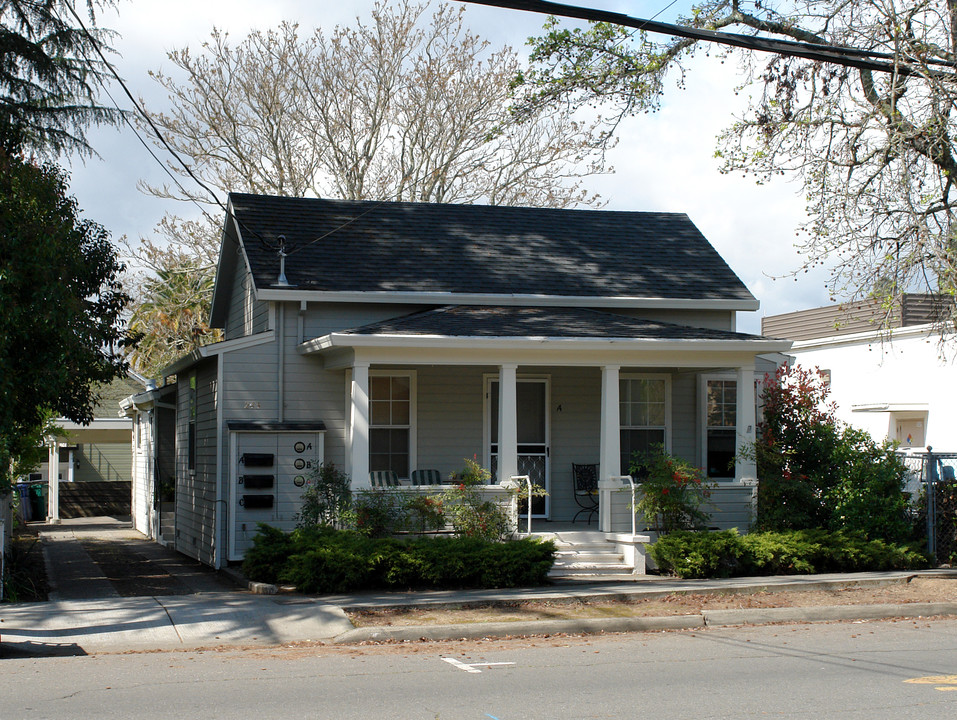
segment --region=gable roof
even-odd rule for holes
[[[758,302],[685,214],[591,210],[566,210],[495,206],[351,201],[231,194],[232,226],[251,271],[259,299],[298,299],[305,296],[410,296],[449,296],[449,301],[494,304],[496,296],[540,298],[620,298],[677,301],[727,301],[737,309],[757,309]],[[285,272],[292,289],[275,288],[279,273],[278,236],[284,236],[287,255]]]

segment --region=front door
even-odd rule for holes
[[[528,475],[533,483],[549,492],[549,433],[548,412],[549,384],[546,378],[518,378],[516,390],[517,409],[518,475]],[[486,400],[488,427],[490,466],[493,476],[493,481],[497,481],[498,453],[499,383],[497,378],[490,378],[487,384]],[[548,518],[550,510],[549,496],[532,498],[532,517]],[[520,509],[524,515],[527,511],[527,504],[523,502]]]

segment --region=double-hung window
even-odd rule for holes
[[[733,478],[735,474],[734,464],[736,445],[737,403],[737,380],[714,378],[710,378],[705,380],[705,422],[706,426],[705,449],[705,466],[708,478]]]
[[[408,478],[414,462],[414,417],[415,375],[410,372],[371,371],[369,381],[370,419],[370,452],[369,465],[370,471],[393,470],[399,478]]]
[[[662,445],[667,451],[670,441],[669,435],[670,411],[670,384],[668,376],[634,376],[622,375],[619,380],[621,473],[627,475],[635,454],[640,455],[649,451],[656,445]]]

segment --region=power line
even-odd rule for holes
[[[250,235],[258,239],[263,246],[270,249],[269,244],[261,235],[241,222],[219,198],[215,192],[201,179],[193,171],[189,165],[169,143],[149,115],[136,99],[113,65],[104,54],[98,41],[87,28],[69,0],[64,0],[64,4],[86,35],[101,60],[132,104],[136,113],[146,121],[156,138],[196,184],[212,198],[214,204],[218,206],[244,230],[248,231]],[[195,205],[211,223],[216,222],[199,201],[192,196],[168,167],[153,151],[142,137],[137,129],[129,120],[127,112],[121,109],[104,84],[103,88],[113,104],[121,113],[125,121],[139,141],[173,181],[187,199]]]
[[[953,74],[913,66],[890,53],[867,51],[847,47],[721,32],[637,18],[619,13],[558,3],[545,0],[458,0],[469,3],[567,17],[597,22],[604,22],[656,33],[733,46],[745,49],[799,57],[815,61],[832,63],[870,71],[910,75],[923,74],[950,79],[954,78]],[[937,59],[925,59],[923,64],[957,69],[957,61]]]

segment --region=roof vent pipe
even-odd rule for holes
[[[288,255],[285,251],[285,241],[286,239],[284,235],[278,235],[279,249],[278,253],[280,260],[280,266],[279,277],[273,287],[293,287],[288,281],[285,274],[285,259]]]

